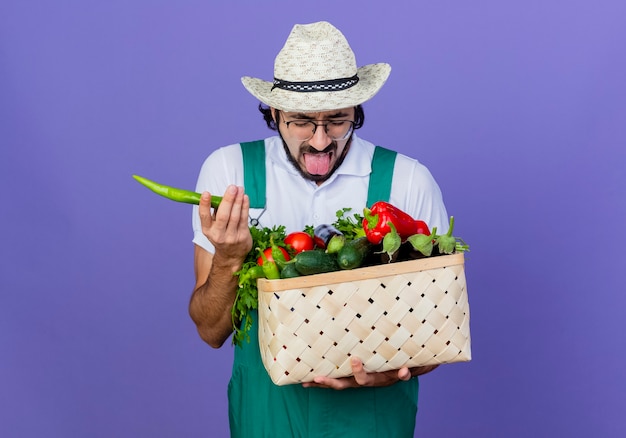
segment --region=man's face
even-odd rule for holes
[[[291,162],[304,178],[320,183],[328,179],[339,166],[343,160],[347,152],[352,135],[352,123],[355,117],[354,107],[326,112],[312,113],[280,112],[272,110],[276,122],[287,153]],[[318,124],[317,128],[313,123]]]

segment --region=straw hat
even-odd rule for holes
[[[294,26],[284,46],[276,57],[274,65],[274,81],[270,82],[246,76],[242,78],[242,83],[249,92],[266,105],[288,112],[315,112],[328,111],[355,106],[367,101],[377,93],[388,78],[391,68],[389,64],[383,63],[372,64],[357,68],[354,54],[343,34],[328,22],[315,23]]]

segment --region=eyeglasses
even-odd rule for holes
[[[353,131],[354,122],[346,120],[333,120],[322,123],[318,123],[312,120],[294,120],[292,121],[284,121],[290,134],[299,141],[306,141],[312,138],[319,126],[323,126],[327,135],[333,140],[338,141],[347,139]]]

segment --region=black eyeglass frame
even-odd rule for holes
[[[355,122],[351,120],[327,120],[322,123],[317,123],[319,122],[315,120],[303,119],[299,119],[295,120],[289,120],[291,121],[280,120],[287,126],[288,130],[291,123],[305,123],[314,125],[311,134],[308,138],[300,138],[299,141],[306,141],[310,139],[315,135],[316,131],[319,126],[323,126],[326,134],[335,141],[341,141],[347,139],[351,135],[354,130]],[[346,132],[342,137],[336,138],[329,135],[328,130],[328,125],[338,122],[344,123],[348,123],[351,125]]]

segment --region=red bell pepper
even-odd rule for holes
[[[374,203],[371,208],[364,208],[363,228],[367,238],[373,244],[379,244],[383,239],[385,235],[392,230],[388,223],[391,222],[395,228],[402,241],[414,234],[425,234],[430,235],[429,229],[426,223],[420,220],[416,220],[408,214],[393,205],[383,201]]]

